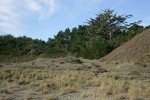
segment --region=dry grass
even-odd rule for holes
[[[92,96],[95,97],[101,97],[102,100],[105,98],[113,95],[114,100],[120,100],[122,98],[126,99],[128,98],[130,100],[138,100],[142,98],[142,100],[145,98],[149,98],[150,100],[150,84],[149,82],[145,82],[141,80],[116,80],[115,76],[114,78],[111,77],[110,79],[109,75],[113,74],[112,73],[110,74],[105,75],[107,74],[103,75],[105,76],[101,75],[103,77],[99,77],[99,79],[97,79],[96,77],[95,81],[97,82],[99,81],[97,80],[101,80],[98,82],[101,83],[98,87],[87,92],[81,95],[84,97]],[[94,80],[92,80],[93,81],[94,83]],[[125,96],[123,95],[126,94]]]
[[[2,94],[4,95],[1,95],[1,100],[9,100],[6,94]]]
[[[14,87],[25,86],[29,88],[33,88],[33,86],[36,90],[37,91],[42,91],[42,94],[46,94],[52,92],[56,90],[61,92],[62,94],[69,93],[75,91],[79,89],[81,89],[87,85],[86,82],[86,81],[90,80],[94,77],[94,73],[83,71],[54,71],[45,69],[27,68],[3,68],[2,70],[1,68],[0,79],[1,80],[0,83],[1,83],[7,87]]]
[[[7,91],[9,90],[5,88],[1,88],[0,91],[0,93],[4,93],[5,94],[10,93]]]
[[[32,61],[38,58],[36,57],[38,56],[32,55],[27,55],[14,57],[13,55],[0,55],[0,62],[3,63],[13,63],[11,62],[15,63],[20,62]]]
[[[149,83],[145,83],[144,85],[144,83],[140,81],[135,81],[135,80],[131,82],[128,94],[129,94],[130,100],[137,100],[141,98],[141,97],[145,98],[144,97],[150,98],[150,84]]]
[[[48,95],[44,98],[47,100],[55,100],[57,99],[53,96],[48,94],[54,93],[56,92],[62,94],[71,93],[84,88],[87,87],[97,87],[81,95],[84,97],[92,96],[95,97],[101,97],[102,100],[107,97],[112,96],[113,96],[114,100],[118,100],[121,98],[127,99],[134,100],[141,98],[150,98],[150,84],[149,82],[145,82],[141,80],[135,81],[137,80],[123,80],[118,78],[118,76],[122,73],[112,73],[112,72],[95,75],[94,73],[86,71],[54,71],[48,69],[28,68],[4,68],[0,70],[0,84],[1,84],[7,88],[2,88],[0,89],[1,93],[5,93],[5,92],[9,91],[9,89],[22,87],[22,86],[27,89],[32,89],[41,93],[42,94],[46,94]],[[30,92],[25,95],[25,100],[29,100],[32,96]]]
[[[46,97],[45,95],[45,100],[58,100],[56,96],[52,95],[47,95]]]
[[[33,93],[31,91],[27,91],[27,92],[24,97],[24,100],[28,100],[32,99],[32,97]]]

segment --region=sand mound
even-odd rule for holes
[[[111,59],[111,61],[124,60],[135,60],[141,58],[143,55],[148,54],[150,53],[150,29],[148,30],[147,30],[137,35],[129,41],[121,46],[114,50],[109,54],[102,58],[102,60],[106,61],[110,61]]]

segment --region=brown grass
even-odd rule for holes
[[[24,97],[24,100],[28,100],[32,99],[32,97],[33,93],[31,91],[27,91],[27,92]]]
[[[110,78],[106,79],[102,79],[101,81],[102,81],[100,86],[98,88],[91,90],[84,94],[81,95],[84,97],[92,96],[97,97],[106,98],[108,96],[109,96],[113,95],[115,99],[113,100],[119,100],[119,98],[129,98],[131,100],[139,100],[141,98],[150,98],[150,83],[146,83],[146,82],[144,83],[143,81],[129,80],[117,80]],[[123,96],[123,94],[127,94],[127,96]]]
[[[45,95],[45,100],[58,100],[56,96],[54,95],[47,95],[46,97]]]
[[[19,86],[34,87],[35,87],[37,91],[42,91],[43,94],[49,93],[54,91],[57,90],[61,92],[62,94],[67,93],[69,93],[75,91],[79,89],[81,89],[87,85],[86,82],[87,81],[92,79],[94,75],[94,73],[83,71],[55,71],[44,69],[24,68],[26,69],[18,68],[3,68],[1,71],[0,75],[1,83],[8,87],[14,87],[14,88]]]
[[[64,94],[75,92],[78,90],[83,89],[87,87],[93,87],[93,89],[86,92],[87,93],[82,94],[83,97],[93,96],[94,97],[102,97],[99,99],[103,99],[110,96],[113,96],[116,100],[120,98],[127,98],[131,100],[135,100],[141,98],[150,98],[150,83],[142,80],[127,80],[119,79],[118,76],[122,74],[120,73],[112,72],[104,73],[96,75],[94,73],[86,71],[68,71],[66,70],[62,71],[58,71],[46,69],[30,68],[2,68],[0,71],[0,84],[1,84],[6,87],[4,88],[0,88],[0,92],[2,93],[6,93],[13,88],[18,88],[23,86],[24,88],[28,89],[32,89],[41,93],[42,94],[48,94],[46,95],[48,96],[44,98],[47,100],[57,100],[55,99],[50,99],[54,97],[50,95],[48,95],[49,94],[57,92],[63,95]],[[33,96],[29,93],[27,93],[25,97],[26,100],[27,100]]]
[[[32,55],[27,55],[14,57],[13,55],[0,55],[0,62],[3,63],[12,63],[23,62],[32,61],[38,58],[36,57],[38,56]]]

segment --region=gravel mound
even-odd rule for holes
[[[113,61],[126,60],[124,61],[131,60],[135,60],[140,59],[143,55],[148,54],[150,53],[150,29],[148,30],[147,30],[139,34],[134,37],[129,41],[128,42],[123,44],[123,45],[114,50],[109,54],[102,58],[101,60],[106,61]]]

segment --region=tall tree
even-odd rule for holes
[[[88,22],[89,28],[89,33],[90,31],[91,35],[98,36],[102,36],[106,39],[111,39],[116,35],[121,33],[127,29],[127,26],[128,28],[130,24],[127,24],[126,19],[130,18],[131,17],[133,16],[131,15],[116,15],[118,14],[113,12],[115,11],[107,9],[105,10],[101,13],[97,14],[97,17],[95,19],[91,18]]]

